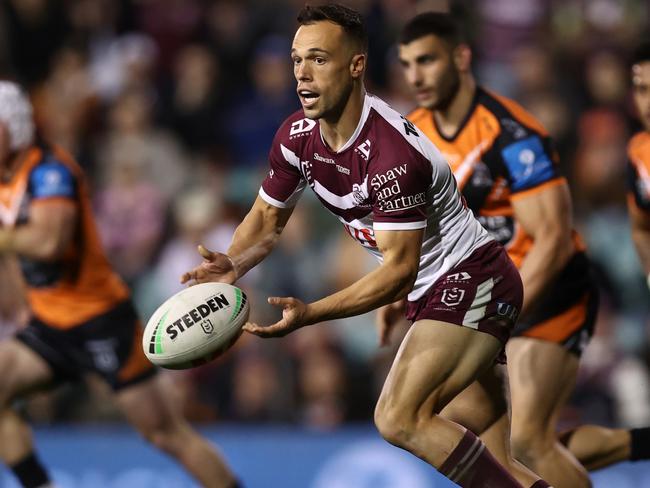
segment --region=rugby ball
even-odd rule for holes
[[[156,365],[170,369],[185,369],[197,366],[211,361],[230,347],[242,333],[242,326],[246,323],[249,313],[249,305],[245,293],[237,287],[228,284],[211,282],[199,284],[186,288],[166,300],[155,312],[148,321],[143,336],[143,349],[148,359]]]

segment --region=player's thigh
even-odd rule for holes
[[[473,381],[490,366],[502,348],[500,341],[493,336],[470,328],[444,322],[431,320],[421,320],[414,323],[403,340],[389,373],[381,393],[378,408],[393,408],[406,409],[410,414],[418,411],[439,413],[446,404]]]
[[[568,351],[560,344],[542,340],[523,337],[518,337],[510,340],[506,347],[508,362],[508,370],[512,415],[512,427],[513,431],[522,424],[529,424],[534,423],[541,426],[549,426],[549,422],[562,406],[570,394],[574,387],[579,361],[577,356]]]
[[[43,358],[22,342],[14,338],[10,338],[0,342],[0,386],[0,406],[4,406],[13,399],[37,389],[47,386],[53,379],[53,374],[51,368]]]
[[[117,404],[129,422],[142,433],[146,434],[161,430],[167,430],[179,424],[181,417],[179,412],[174,409],[160,382],[160,375],[156,375],[140,382],[120,389],[115,394]]]
[[[441,413],[443,417],[466,427],[476,434],[480,436],[501,419],[508,419],[507,389],[506,387],[507,377],[504,365],[494,363],[483,374],[455,397],[445,407]]]

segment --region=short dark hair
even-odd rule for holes
[[[368,35],[362,15],[357,11],[339,4],[325,4],[327,5],[313,6],[307,5],[302,9],[298,15],[297,20],[300,25],[309,25],[319,21],[328,21],[333,23],[342,27],[345,33],[358,43],[361,49],[366,53],[368,48]]]
[[[420,38],[430,35],[435,35],[454,47],[466,41],[464,34],[458,23],[451,14],[435,12],[427,12],[418,15],[411,19],[401,30],[398,40],[399,44],[408,44]]]
[[[634,50],[632,54],[631,64],[632,66],[639,63],[644,62],[650,62],[650,39],[646,39],[638,45]]]

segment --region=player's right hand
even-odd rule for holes
[[[376,319],[376,323],[379,339],[379,345],[383,347],[390,344],[390,334],[394,327],[404,316],[406,308],[406,298],[384,306],[378,309]]]
[[[195,284],[209,282],[220,282],[230,284],[234,284],[238,277],[233,261],[228,255],[218,252],[210,251],[202,245],[198,245],[198,253],[204,258],[204,261],[198,266],[192,270],[183,274],[180,281],[183,284],[190,282],[190,286]]]

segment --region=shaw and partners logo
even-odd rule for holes
[[[374,176],[370,181],[370,185],[376,193],[379,209],[385,212],[394,212],[416,207],[426,203],[426,192],[421,192],[411,195],[401,195],[402,191],[399,180],[399,177],[406,175],[408,171],[408,164],[404,163],[385,172]]]

